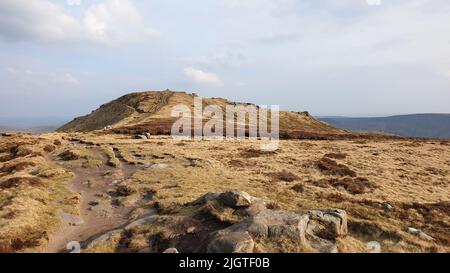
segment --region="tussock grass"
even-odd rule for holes
[[[68,202],[72,194],[66,187],[67,181],[71,178],[71,174],[39,154],[50,149],[45,148],[51,140],[21,135],[7,140],[19,145],[10,151],[14,159],[10,162],[3,163],[3,170],[8,169],[6,173],[0,174],[0,252],[27,252],[43,250],[47,242],[49,234],[58,226],[59,220],[56,215],[58,209],[65,209],[72,212],[76,211],[76,205]],[[23,144],[25,140],[33,144]]]
[[[112,147],[108,146],[104,147],[103,148],[103,149],[108,159],[108,165],[112,167],[116,168],[120,167],[120,161],[116,156],[114,151]]]

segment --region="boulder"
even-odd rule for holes
[[[229,230],[233,232],[242,232],[247,231],[253,236],[265,238],[277,238],[286,237],[297,241],[301,244],[306,244],[305,234],[309,220],[309,215],[304,213],[297,213],[278,210],[270,210],[266,209],[257,214],[227,228]]]
[[[253,198],[253,200],[251,206],[247,207],[243,207],[236,211],[236,214],[243,216],[254,216],[267,209],[267,202],[264,200],[256,198]]]
[[[213,235],[206,249],[207,253],[253,253],[254,246],[254,242],[252,238],[248,232],[227,232],[219,231]]]
[[[203,195],[194,201],[188,204],[188,205],[192,205],[194,206],[206,204],[209,201],[217,199],[220,195],[220,193],[219,193],[210,192]]]
[[[336,209],[313,210],[305,212],[295,212],[280,210],[268,209],[269,201],[253,197],[244,192],[234,192],[216,193],[210,192],[185,206],[202,206],[193,208],[193,215],[185,216],[175,214],[146,216],[127,225],[123,230],[125,234],[133,234],[133,228],[148,225],[153,230],[158,232],[158,236],[153,239],[161,241],[164,246],[173,248],[166,249],[163,253],[177,253],[179,248],[184,252],[231,253],[252,253],[255,247],[255,241],[262,245],[274,243],[275,248],[279,247],[284,252],[284,246],[276,244],[290,244],[287,249],[297,249],[301,251],[316,251],[326,253],[337,253],[336,238],[347,235],[347,215],[345,211]],[[211,201],[218,203],[223,207],[232,208],[231,213],[235,214],[238,222],[226,227],[221,223],[211,222],[214,220],[203,217],[203,205]],[[433,239],[419,230],[411,228],[409,232],[417,235],[426,240]],[[107,240],[110,235],[106,234],[97,241]],[[294,243],[293,248],[289,247]]]
[[[226,192],[221,194],[220,194],[217,199],[225,205],[231,207],[249,207],[252,203],[252,199],[253,199],[248,193],[244,192]]]
[[[312,226],[308,226],[306,238],[307,238],[309,246],[314,249],[321,253],[338,253],[338,250],[336,244],[334,240],[329,240],[322,238],[318,236],[312,232]]]
[[[313,210],[309,211],[311,221],[310,225],[315,225],[316,230],[319,229],[325,230],[334,238],[339,236],[346,235],[348,231],[347,224],[347,215],[345,211],[337,209],[328,209],[326,210]]]
[[[223,232],[227,232],[231,233],[238,232],[247,232],[254,238],[261,238],[269,240],[276,240],[286,238],[297,242],[298,246],[306,248],[312,248],[320,252],[327,253],[334,253],[338,251],[335,242],[337,237],[347,234],[347,216],[345,211],[335,209],[321,210],[315,210],[305,213],[301,213],[278,210],[262,209],[260,212],[241,221],[223,230]]]

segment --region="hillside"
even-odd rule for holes
[[[167,91],[152,91],[137,93],[132,93],[121,97],[102,106],[88,115],[76,118],[72,121],[58,129],[59,132],[84,132],[98,130],[102,129],[108,126],[112,126],[114,132],[119,133],[134,133],[142,131],[148,131],[154,134],[168,134],[176,118],[171,117],[171,110],[176,105],[187,105],[193,110],[195,94],[183,92]],[[280,112],[280,130],[286,132],[293,132],[298,131],[321,134],[337,134],[344,132],[323,122],[317,120],[305,112]],[[203,106],[212,105],[217,105],[224,109],[228,105],[252,105],[249,103],[238,103],[220,98],[203,98]]]
[[[376,131],[394,134],[407,137],[440,138],[445,139],[450,138],[450,114],[415,114],[411,115],[403,115],[386,117],[364,118],[333,117],[331,118],[319,118],[319,119],[332,125],[346,130],[363,131]]]

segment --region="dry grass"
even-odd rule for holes
[[[57,226],[59,221],[56,216],[58,208],[73,212],[77,211],[76,206],[69,201],[73,194],[67,189],[66,182],[71,178],[71,173],[67,172],[44,157],[48,151],[53,150],[48,148],[53,139],[38,138],[24,135],[0,139],[0,144],[4,147],[12,144],[15,148],[9,149],[11,159],[0,166],[4,172],[0,174],[0,252],[25,252],[42,250],[46,245],[49,235]]]
[[[337,188],[343,188],[348,192],[355,195],[357,194],[361,194],[370,192],[377,187],[374,183],[365,178],[358,177],[354,178],[349,177],[337,178],[319,179],[321,180],[310,182],[319,187],[325,188],[331,186]]]
[[[281,209],[295,211],[334,207],[346,210],[349,216],[350,235],[338,240],[338,249],[347,252],[367,252],[366,244],[371,241],[379,241],[383,252],[419,252],[450,251],[450,217],[448,213],[450,198],[450,146],[427,142],[414,143],[408,140],[335,140],[331,141],[293,140],[280,141],[280,150],[272,154],[259,152],[259,141],[174,141],[170,137],[156,136],[148,140],[135,140],[125,135],[74,134],[69,136],[55,134],[47,137],[76,137],[94,144],[118,149],[125,162],[132,164],[168,164],[164,169],[141,168],[130,177],[132,190],[123,197],[131,200],[150,192],[152,196],[143,206],[156,205],[163,211],[169,211],[191,201],[208,192],[245,191],[254,196],[273,201]],[[55,177],[45,178],[50,175],[43,169],[37,177],[47,186],[50,180],[61,185],[67,179],[54,168],[46,165],[47,170],[55,170]],[[224,222],[237,221],[234,214],[212,205],[208,214]],[[258,242],[259,251],[277,251],[289,245],[277,242]],[[405,231],[410,226],[420,229],[437,240],[431,243]],[[67,149],[80,149],[79,144],[64,144],[53,153],[62,152]],[[5,152],[0,153],[0,157],[9,155],[8,151],[20,149],[0,142]],[[142,239],[130,242],[130,246],[141,247]],[[382,207],[385,201],[394,207],[389,211]],[[50,191],[39,187],[30,187],[30,191]],[[2,191],[0,201],[8,203],[8,198]],[[22,152],[31,156],[42,150]],[[35,211],[34,215],[44,215],[45,210]],[[104,151],[104,158],[110,158],[111,152]],[[43,168],[39,164],[27,168]],[[277,182],[273,183],[275,177],[269,174],[277,174]],[[5,210],[3,216],[12,216]]]
[[[270,173],[269,175],[273,180],[274,182],[279,181],[289,182],[293,182],[299,179],[299,177],[291,172],[284,170],[280,172]]]
[[[339,164],[335,161],[327,157],[324,157],[321,159],[316,163],[319,170],[323,173],[327,175],[346,176],[356,177],[356,172],[352,170],[347,166],[342,164]]]
[[[107,146],[103,148],[106,155],[108,159],[108,165],[112,167],[117,168],[120,166],[120,161],[116,156],[114,151],[112,147],[108,146]]]

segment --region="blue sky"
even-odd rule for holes
[[[316,115],[380,115],[408,113],[450,112],[450,2],[446,0],[180,0],[97,0],[0,0],[0,117],[71,117],[88,113],[103,103],[133,91],[173,89],[194,92],[207,97],[224,97],[232,100],[279,105],[283,109],[302,111],[307,110]]]

